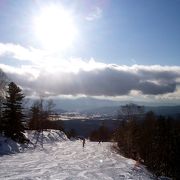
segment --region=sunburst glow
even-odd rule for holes
[[[77,34],[77,29],[73,19],[73,15],[62,7],[60,6],[50,6],[42,9],[39,15],[40,16],[35,17],[34,22],[34,28],[35,34],[37,38],[45,49],[46,48],[53,50],[62,50],[67,48],[71,46],[73,43]]]

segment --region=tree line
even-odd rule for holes
[[[9,137],[15,141],[21,143],[28,143],[29,141],[25,136],[24,134],[25,130],[35,130],[39,133],[37,134],[43,133],[44,128],[45,129],[54,129],[63,130],[62,126],[59,122],[50,120],[50,115],[52,114],[52,110],[54,106],[54,104],[52,100],[45,101],[41,98],[40,100],[36,100],[28,110],[24,108],[24,101],[25,97],[20,87],[19,87],[13,82],[8,82],[7,78],[4,73],[0,70],[0,134],[5,135],[3,136]]]
[[[139,116],[131,112],[127,105],[128,112],[130,112],[120,123],[119,127],[117,128],[112,136],[113,140],[117,143],[117,148],[118,152],[126,157],[134,159],[147,166],[147,168],[158,176],[164,176],[171,177],[174,179],[180,179],[180,123],[179,119],[175,119],[171,117],[160,116],[156,116],[153,112],[147,112],[144,116]]]
[[[98,128],[90,133],[89,139],[92,141],[100,141],[98,142],[108,141],[115,142],[115,150],[120,154],[126,157],[131,158],[135,160],[139,163],[143,164],[151,171],[158,176],[164,176],[171,177],[174,179],[180,179],[180,122],[178,118],[167,117],[163,116],[158,116],[154,113],[152,111],[145,113],[143,106],[139,106],[135,104],[128,104],[119,108],[118,116],[117,120],[119,120],[119,126],[113,131],[103,124]]]

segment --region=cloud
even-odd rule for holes
[[[40,64],[44,61],[46,61],[46,57],[48,56],[48,53],[42,50],[36,49],[32,47],[26,48],[18,44],[6,43],[7,44],[1,43],[0,44],[0,56],[9,57],[11,57],[17,60],[23,62],[21,61],[26,61],[30,62],[34,64]]]
[[[54,71],[50,71],[39,69],[39,73],[35,75],[33,74],[34,68],[19,69],[11,70],[13,68],[4,68],[1,64],[0,67],[6,72],[9,77],[30,93],[35,94],[43,94],[48,96],[51,95],[55,96],[62,95],[76,95],[99,96],[121,96],[130,94],[131,91],[139,91],[143,95],[162,95],[168,93],[172,93],[176,91],[176,87],[180,84],[179,77],[180,79],[180,67],[169,67],[169,70],[167,72],[167,67],[159,66],[150,66],[150,67],[134,65],[135,66],[121,66],[107,65],[102,67],[98,67],[94,66],[94,68],[89,70],[80,69],[76,72],[70,71],[69,72],[58,70]]]
[[[102,17],[102,9],[98,7],[95,7],[88,15],[88,17],[87,15],[85,19],[89,21],[94,21],[92,20],[98,19]]]
[[[15,67],[5,64],[0,64],[0,68],[14,81],[23,88],[24,91],[29,95],[37,95],[42,94],[48,96],[70,95],[75,96],[77,95],[94,96],[115,97],[130,96],[138,97],[149,96],[169,98],[180,98],[179,90],[180,84],[180,66],[165,66],[155,65],[149,66],[139,65],[125,66],[114,64],[109,64],[101,63],[92,59],[88,60],[84,60],[80,58],[62,59],[58,57],[54,57],[40,50],[29,48],[25,48],[19,45],[9,44],[4,44],[0,43],[0,56],[11,58],[18,61],[29,61],[32,63],[28,65],[21,64],[21,66]]]

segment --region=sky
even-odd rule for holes
[[[20,0],[0,0],[0,68],[14,81],[22,88],[26,95],[31,97],[42,95],[49,97],[66,97],[70,98],[87,97],[106,98],[116,100],[133,100],[165,102],[178,104],[180,101],[180,33],[180,0],[136,0],[138,1],[130,0],[66,0],[28,0],[24,1]]]

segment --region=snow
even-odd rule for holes
[[[22,152],[25,147],[24,145],[20,144],[19,144],[8,138],[0,136],[0,155],[9,154],[13,153]]]
[[[65,136],[64,132],[58,130],[54,130],[48,129],[50,130],[44,130],[43,133],[43,143],[52,143],[57,141],[59,142],[63,141],[67,141],[68,139],[66,135]],[[33,143],[35,143],[38,135],[37,131],[27,131],[26,134],[25,134],[28,139],[31,139],[29,140]],[[41,136],[41,132],[40,135],[40,139],[39,139],[40,141],[42,137]]]
[[[25,145],[17,143],[11,139],[6,137],[0,136],[0,155],[9,154],[20,152],[23,152],[28,149],[34,149],[34,145],[32,144],[35,144],[37,139],[38,133],[35,131],[26,131],[25,136],[32,142],[27,145]],[[40,142],[42,139],[43,138],[43,143],[48,143],[59,142],[68,140],[67,136],[61,131],[55,130],[47,130],[43,132],[43,137],[40,136],[42,135],[40,134],[39,140],[37,144],[37,146],[41,147],[41,143]]]
[[[123,180],[127,179],[142,180],[146,180],[153,179],[152,175],[142,166],[135,166],[136,161],[129,159],[125,158],[112,151],[111,147],[112,143],[103,143],[99,144],[95,142],[86,141],[85,148],[82,147],[82,140],[72,141],[68,140],[65,135],[61,132],[52,131],[50,132],[45,132],[44,138],[46,139],[43,149],[39,147],[35,149],[29,148],[25,151],[21,153],[17,153],[9,155],[0,156],[0,179],[4,180],[39,180],[41,179],[46,180],[50,179],[55,180],[64,180],[62,179],[71,180],[96,180],[94,179],[103,180]],[[30,132],[29,131],[28,136],[32,138],[34,133]],[[59,139],[61,141],[56,141]]]

